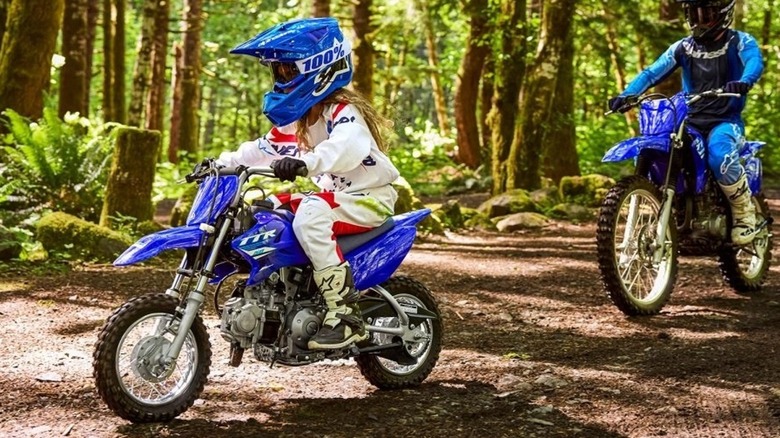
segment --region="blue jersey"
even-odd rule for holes
[[[763,60],[756,41],[750,34],[728,29],[724,37],[707,44],[699,44],[691,37],[687,37],[674,43],[651,65],[636,77],[621,95],[639,95],[662,81],[678,68],[682,68],[683,92],[688,93],[696,93],[724,87],[728,82],[738,81],[753,85],[758,81],[763,70]],[[707,132],[716,125],[723,122],[740,122],[745,100],[745,96],[741,98],[715,99],[703,99],[689,107],[689,123],[702,131]]]

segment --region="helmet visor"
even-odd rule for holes
[[[721,17],[721,8],[718,6],[703,6],[701,7],[689,7],[687,11],[687,16],[689,25],[694,26],[710,27],[718,23]]]
[[[300,74],[299,70],[295,63],[281,62],[270,62],[270,67],[272,74],[274,83],[274,87],[277,92],[285,92],[290,89],[294,88],[304,81],[305,77],[304,75]]]

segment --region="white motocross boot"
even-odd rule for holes
[[[731,239],[734,244],[742,246],[751,243],[758,232],[756,228],[756,212],[755,207],[752,201],[752,195],[747,182],[746,174],[743,172],[737,182],[731,185],[727,185],[719,184],[730,204],[731,208],[733,225],[732,226]]]
[[[314,279],[326,302],[327,310],[322,326],[316,335],[309,340],[308,345],[309,349],[335,349],[345,347],[353,343],[367,339],[368,335],[365,328],[357,302],[359,298],[359,293],[355,288],[350,265],[345,261],[339,265],[330,267],[314,272]]]

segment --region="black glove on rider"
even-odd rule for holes
[[[620,95],[609,99],[608,103],[609,109],[614,112],[619,112],[624,113],[629,109],[622,107],[627,104],[634,96],[624,96]]]
[[[307,172],[306,170],[306,164],[301,160],[289,157],[286,157],[275,162],[273,166],[274,175],[282,181],[294,181],[298,175],[305,176]],[[302,171],[299,169],[305,169]]]
[[[738,81],[732,81],[727,83],[724,87],[724,92],[729,93],[737,93],[742,95],[746,95],[750,89],[750,85],[744,82]]]

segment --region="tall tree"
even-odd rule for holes
[[[87,31],[86,64],[85,88],[84,91],[85,95],[84,99],[88,102],[84,115],[86,118],[89,114],[91,95],[92,73],[94,49],[95,45],[97,29],[97,25],[100,13],[100,0],[87,0],[88,4],[87,9]]]
[[[154,47],[154,41],[156,30],[156,24],[157,10],[160,0],[144,0],[143,6],[141,32],[140,32],[133,78],[129,110],[127,123],[131,126],[140,127],[144,124],[144,111],[148,96],[151,84],[152,66],[152,54]]]
[[[330,0],[313,0],[312,5],[312,17],[326,17],[330,16]]]
[[[48,89],[52,57],[63,16],[64,0],[13,0],[8,11],[6,31],[0,55],[0,110],[11,108],[21,115],[35,119],[42,117],[44,91]],[[31,50],[30,43],[35,41],[35,50]]]
[[[536,189],[540,187],[541,181],[543,143],[546,130],[551,128],[551,122],[559,111],[557,105],[557,78],[562,66],[568,61],[564,59],[567,41],[570,37],[576,0],[544,0],[539,41],[534,61],[528,70],[521,92],[521,103],[517,127],[510,153],[510,159],[515,164],[509,169],[508,178],[515,183],[510,188]]]
[[[441,75],[438,56],[437,40],[434,26],[433,15],[427,0],[415,1],[420,12],[420,17],[425,37],[428,61],[432,91],[439,129],[442,134],[448,134],[450,130],[450,124],[447,109],[446,100],[441,82]]]
[[[659,19],[661,24],[658,34],[652,39],[654,52],[656,57],[660,55],[675,41],[679,39],[683,33],[683,25],[681,4],[673,0],[661,0],[659,7]],[[679,68],[678,70],[661,83],[655,87],[655,91],[667,95],[673,95],[680,91],[682,86],[681,73]]]
[[[163,131],[164,107],[164,101],[166,86],[165,75],[167,55],[170,6],[170,2],[166,0],[160,0],[158,6],[155,19],[155,31],[152,54],[151,81],[151,86],[146,103],[146,129]]]
[[[103,70],[103,118],[105,122],[112,121],[122,123],[126,121],[125,96],[125,22],[125,0],[103,0],[103,57],[104,61]]]
[[[8,11],[10,4],[10,0],[0,0],[0,48],[2,47],[3,37],[5,33],[7,21]]]
[[[501,10],[496,16],[498,21],[497,28],[500,39],[497,43],[496,63],[492,109],[488,119],[491,136],[491,173],[493,177],[493,194],[499,194],[507,189],[507,168],[512,165],[508,162],[509,154],[514,134],[518,108],[518,99],[525,72],[527,47],[526,0],[503,0],[500,6]]]
[[[199,149],[199,125],[198,110],[200,106],[200,93],[199,78],[201,71],[201,34],[203,26],[202,0],[185,0],[184,7],[184,33],[182,45],[183,49],[182,62],[180,66],[181,80],[181,121],[179,139],[180,150],[185,151],[193,158]]]
[[[549,118],[548,127],[543,133],[542,142],[542,175],[553,180],[557,184],[565,176],[580,175],[579,159],[576,147],[576,135],[574,117],[574,32],[569,32],[567,37],[563,42],[555,88],[553,110]]]
[[[355,0],[353,10],[353,21],[355,36],[352,59],[354,67],[353,86],[356,90],[360,92],[371,101],[373,94],[374,50],[371,39],[372,37],[371,12],[372,0]]]
[[[62,28],[62,53],[66,59],[60,73],[59,104],[58,114],[61,118],[68,112],[76,112],[83,116],[87,115],[89,103],[87,88],[87,79],[91,73],[87,67],[88,35],[88,0],[65,0],[64,14]]]
[[[462,4],[464,12],[469,16],[470,28],[465,50],[456,82],[456,93],[454,99],[454,108],[458,148],[457,161],[471,168],[477,168],[481,163],[481,148],[478,122],[476,115],[477,103],[479,99],[479,87],[483,65],[490,48],[486,41],[486,36],[489,30],[488,19],[488,0],[463,0]]]
[[[182,87],[182,74],[183,52],[180,42],[175,42],[172,49],[174,56],[171,78],[171,89],[172,87],[171,100],[170,133],[169,139],[168,160],[172,163],[179,163],[179,158],[181,127]],[[234,126],[233,138],[235,138],[235,128]]]
[[[619,42],[619,38],[617,30],[617,18],[614,13],[616,5],[614,0],[602,0],[603,22],[606,29],[606,39],[609,50],[610,62],[616,80],[618,91],[622,91],[626,88],[627,84],[625,64]],[[630,111],[623,114],[626,119],[631,136],[636,136],[636,131],[634,124],[636,118],[633,112]]]

